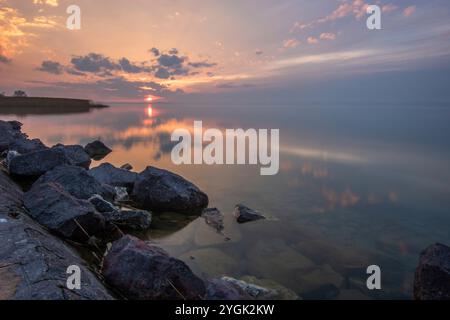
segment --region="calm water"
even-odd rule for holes
[[[136,105],[114,105],[110,108],[87,113],[56,115],[0,115],[1,119],[17,119],[24,123],[23,130],[33,137],[39,137],[47,144],[83,144],[99,138],[115,150],[104,161],[119,165],[130,162],[138,172],[149,165],[170,169],[186,177],[208,193],[211,206],[219,208],[225,215],[224,236],[207,226],[202,218],[196,219],[173,215],[164,215],[155,219],[154,227],[145,237],[154,241],[190,265],[197,273],[207,277],[227,275],[278,288],[284,287],[283,297],[292,297],[292,292],[306,298],[407,298],[411,296],[414,271],[420,251],[435,242],[450,243],[450,125],[450,108],[444,106],[372,105],[234,106],[223,105],[201,106],[160,104],[151,106]],[[194,120],[202,120],[204,127],[224,128],[280,128],[280,174],[269,177],[259,176],[259,166],[174,166],[170,159],[171,148],[170,135],[175,128],[192,128]],[[237,203],[243,203],[266,214],[270,220],[239,225],[235,222],[231,213]],[[365,287],[366,267],[372,264],[380,265],[382,272],[382,291],[371,292]]]

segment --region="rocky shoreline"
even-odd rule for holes
[[[0,239],[3,244],[0,248],[0,299],[96,299],[100,300],[115,299],[163,299],[211,300],[272,299],[277,297],[276,291],[228,277],[212,279],[202,279],[195,275],[183,261],[173,258],[161,248],[132,236],[134,232],[151,228],[153,215],[171,212],[186,215],[203,216],[207,224],[219,232],[223,231],[223,215],[215,208],[208,208],[209,200],[207,195],[195,185],[177,174],[150,166],[140,173],[133,172],[129,163],[119,168],[107,163],[91,169],[91,159],[100,160],[113,150],[96,140],[84,147],[77,145],[68,146],[60,144],[50,147],[46,146],[38,139],[30,139],[21,131],[22,123],[15,121],[0,121]],[[436,243],[422,254],[416,273],[414,288],[414,299],[450,299],[450,248]],[[236,223],[245,223],[266,218],[260,213],[240,204],[235,207]],[[66,286],[67,268],[72,265],[80,266],[82,273],[80,290],[69,290]],[[86,262],[76,250],[80,246],[89,250],[97,260],[95,264]]]

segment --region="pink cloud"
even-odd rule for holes
[[[313,37],[308,37],[307,40],[308,44],[318,44],[319,42],[319,41],[317,38]]]
[[[292,48],[296,47],[301,43],[298,40],[294,39],[288,39],[283,42],[283,48]]]
[[[386,4],[388,5],[383,5],[382,8],[382,12],[385,13],[389,13],[396,10],[397,9],[399,8],[395,5],[391,4]]]
[[[319,38],[322,40],[335,40],[336,38],[336,34],[332,33],[322,33]]]
[[[414,14],[416,10],[416,6],[410,6],[406,8],[405,8],[403,12],[403,14],[405,17],[409,17],[413,15]]]

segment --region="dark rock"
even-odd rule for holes
[[[187,265],[183,262],[177,259],[171,257],[162,249],[148,244],[132,236],[125,236],[114,243],[104,259],[103,274],[107,282],[118,290],[126,297],[130,299],[141,300],[171,300],[182,299],[193,300],[202,299],[205,294],[205,284],[201,279],[194,275]]]
[[[240,288],[250,296],[255,299],[260,300],[269,300],[274,298],[274,297],[279,293],[275,290],[268,289],[254,284],[249,283],[245,281],[236,279],[231,277],[227,277],[225,276],[221,278],[222,281],[227,282],[231,284]]]
[[[17,152],[21,154],[25,154],[37,151],[40,151],[48,149],[42,142],[41,140],[37,139],[19,139],[15,141],[9,146],[9,150],[17,151]]]
[[[89,174],[95,178],[99,182],[110,185],[116,187],[126,187],[128,191],[131,191],[138,176],[137,173],[122,169],[114,167],[114,166],[108,163],[104,163],[97,167],[89,170]]]
[[[68,165],[61,165],[49,171],[38,179],[33,186],[52,182],[57,183],[63,187],[68,193],[77,198],[87,200],[96,194],[100,195],[107,200],[113,200],[113,194],[111,194],[111,190],[109,190],[89,174],[88,171],[80,167]]]
[[[53,183],[45,183],[35,186],[24,195],[24,205],[29,211],[30,216],[42,225],[65,238],[80,242],[85,242],[89,240],[90,236],[102,235],[106,229],[104,217],[96,211],[93,205],[86,201],[77,199],[72,196],[63,189],[59,184]]]
[[[208,209],[204,209],[202,213],[202,217],[205,219],[206,223],[218,231],[222,231],[224,228],[224,223],[223,218],[224,220],[223,214],[216,208],[206,208]]]
[[[113,299],[108,291],[94,275],[79,256],[62,241],[49,233],[25,214],[22,205],[22,191],[0,170],[0,296],[0,300],[106,300]],[[78,265],[81,270],[81,290],[70,291],[65,285],[67,277],[66,271],[69,265]]]
[[[78,145],[69,145],[67,146],[59,144],[55,146],[54,145],[53,149],[59,149],[63,150],[65,154],[69,161],[69,164],[82,167],[86,169],[89,169],[91,163],[91,159],[89,155],[85,152],[84,148]]]
[[[171,172],[153,167],[147,167],[143,172],[139,174],[133,189],[132,198],[138,205],[146,209],[158,212],[172,211],[172,212],[189,214],[194,213],[201,213],[203,209],[207,207],[208,203],[208,197],[196,186],[182,177]]]
[[[253,298],[249,295],[240,287],[235,284],[225,280],[221,279],[213,279],[207,283],[206,295],[205,299],[208,300],[253,300]]]
[[[120,168],[126,170],[130,171],[133,170],[133,166],[127,163],[127,164],[122,165]]]
[[[16,177],[23,178],[36,178],[40,176],[50,170],[58,166],[70,163],[64,151],[59,149],[49,149],[47,150],[38,151],[17,156],[12,159],[9,165],[10,174]]]
[[[4,151],[9,149],[10,145],[19,140],[22,140],[27,139],[27,136],[20,131],[20,127],[17,123],[13,122],[8,122],[0,120],[0,153]]]
[[[100,141],[97,140],[93,142],[86,145],[84,149],[89,155],[92,159],[96,160],[100,160],[107,156],[108,154],[112,152],[112,150],[105,145],[105,144]]]
[[[414,289],[414,298],[418,300],[450,300],[450,247],[438,243],[429,247],[421,253],[419,264],[415,272]]]
[[[105,200],[99,195],[95,195],[88,199],[88,201],[92,204],[93,204],[97,211],[101,213],[113,212],[117,211],[117,208],[111,203]]]
[[[241,204],[240,204],[235,207],[235,209],[234,214],[236,218],[238,223],[243,223],[264,219],[266,219],[262,214]]]
[[[23,125],[21,122],[14,120],[10,121],[6,121],[11,125],[12,129],[17,131],[21,130],[21,129]]]
[[[150,212],[146,211],[138,210],[121,210],[119,211],[105,212],[103,215],[107,221],[112,223],[123,229],[127,230],[142,231],[149,229],[151,225],[152,220],[152,216]]]
[[[122,202],[130,200],[129,199],[129,195],[126,187],[114,187],[114,192],[115,196],[114,197],[114,201],[118,202]]]

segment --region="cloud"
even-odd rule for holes
[[[42,62],[41,67],[38,68],[39,71],[45,72],[58,75],[62,73],[63,71],[63,67],[59,62],[49,61],[51,60],[47,60]]]
[[[158,49],[154,47],[149,50],[149,51],[156,57],[160,56],[160,52],[159,49]]]
[[[118,70],[122,67],[110,60],[111,59],[100,54],[94,53],[90,53],[85,56],[78,56],[71,59],[71,62],[75,69],[79,71],[86,72],[98,73],[106,71]]]
[[[300,43],[298,40],[291,38],[293,39],[288,39],[283,42],[283,48],[287,49],[288,48],[293,48],[297,47]]]
[[[169,50],[169,54],[173,55],[177,55],[179,53],[177,49],[175,48],[171,48],[173,49]]]
[[[144,66],[139,66],[130,62],[127,58],[122,58],[118,62],[123,71],[129,73],[140,73],[148,71],[149,69]]]
[[[190,66],[194,68],[206,68],[213,67],[217,65],[217,63],[210,63],[206,61],[202,61],[204,62],[190,62],[189,65]]]
[[[381,7],[383,13],[389,13],[394,11],[398,9],[398,6],[391,4],[386,4],[388,5],[383,5],[382,8]]]
[[[414,14],[416,10],[416,6],[410,6],[408,7],[403,10],[403,14],[405,17],[409,17],[413,15]]]
[[[166,67],[170,67],[174,68],[181,67],[181,66],[185,60],[186,59],[173,54],[171,55],[163,54],[159,56],[158,60],[157,60],[160,65]]]
[[[310,44],[318,44],[319,42],[320,41],[316,38],[311,36],[307,38],[307,43]]]
[[[59,6],[58,5],[58,0],[33,0],[33,3],[36,4],[43,5],[47,5],[55,7]]]
[[[154,75],[158,78],[161,79],[167,79],[171,77],[171,73],[165,68],[163,67],[159,67],[161,68],[158,68]]]
[[[257,55],[262,55],[264,52],[261,50],[256,50],[255,53]]]
[[[322,40],[335,40],[336,38],[336,34],[332,33],[321,33],[319,38]]]

